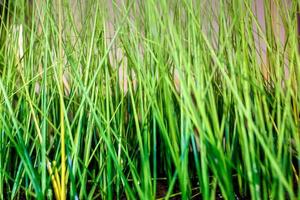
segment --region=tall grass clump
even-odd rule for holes
[[[174,0],[127,0],[121,1],[63,0],[51,1],[1,0],[1,16],[0,58],[0,199],[173,199],[300,199],[300,92],[300,67],[298,21],[300,1],[263,0],[264,21],[263,25],[255,12],[255,1],[248,0],[220,1]],[[282,28],[285,34],[284,41],[278,34]],[[278,28],[277,21],[280,17],[282,26]]]

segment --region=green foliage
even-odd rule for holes
[[[63,21],[59,20],[56,1],[44,1],[28,3],[21,1],[9,7],[9,26],[1,22],[0,80],[0,199],[18,199],[22,197],[43,199],[57,197],[55,183],[59,190],[62,163],[66,163],[66,192],[68,198],[91,199],[150,199],[178,197],[185,199],[197,198],[214,199],[220,194],[226,199],[233,199],[237,196],[255,199],[297,199],[300,195],[299,181],[300,169],[300,93],[300,58],[298,49],[297,20],[297,1],[293,1],[290,7],[285,7],[281,1],[271,1],[276,4],[283,21],[287,40],[283,45],[278,39],[272,27],[272,17],[266,17],[266,27],[262,27],[252,9],[253,0],[220,1],[215,7],[208,1],[178,0],[148,0],[142,1],[128,0],[121,4],[114,1],[63,1]],[[266,46],[266,59],[262,59],[263,55],[256,43],[256,33]],[[264,2],[266,16],[271,16],[269,8],[271,0]],[[66,161],[62,160],[61,145],[66,147]],[[64,134],[60,131],[64,123]],[[163,196],[158,195],[163,188]],[[121,68],[126,75],[120,73]]]

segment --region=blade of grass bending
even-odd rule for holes
[[[61,184],[60,198],[61,200],[65,200],[66,198],[66,187],[67,183],[66,176],[66,161],[67,163],[66,156],[66,152],[65,148],[66,148],[65,137],[65,133],[64,112],[64,106],[65,108],[64,101],[64,93],[63,70],[64,72],[63,61],[62,32],[62,15],[63,15],[62,11],[63,1],[61,0],[57,0],[58,8],[58,52],[58,58],[59,78],[59,84],[60,114],[60,130],[61,150]]]
[[[0,79],[0,90],[1,90],[5,100],[9,113],[11,116],[13,124],[17,133],[18,140],[15,140],[15,138],[13,134],[8,132],[6,132],[6,134],[14,145],[18,153],[24,164],[25,169],[28,175],[32,182],[36,192],[36,198],[38,199],[42,199],[43,195],[39,184],[39,181],[34,169],[24,143],[20,134],[19,130],[19,126],[17,120],[14,115],[14,113],[9,100],[3,84],[2,79]],[[2,117],[2,114],[1,116],[2,122],[5,123],[5,121]]]

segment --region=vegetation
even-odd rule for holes
[[[261,26],[252,8],[253,0],[231,1],[220,0],[216,6],[209,1],[177,0],[148,0],[142,1],[128,0],[121,4],[114,1],[85,1],[84,5],[78,2],[78,14],[72,11],[73,4],[69,1],[35,1],[17,0],[6,4],[7,18],[1,20],[0,80],[0,199],[36,198],[41,199],[150,199],[179,197],[183,199],[199,198],[214,199],[219,195],[226,199],[244,198],[259,199],[296,199],[300,197],[300,130],[300,62],[297,27],[297,0],[288,7],[280,0],[264,0],[265,27]],[[282,43],[274,30],[270,2],[277,6],[286,34],[286,42]],[[257,44],[256,34],[266,46],[265,54]],[[162,196],[158,194],[162,186],[166,186]]]

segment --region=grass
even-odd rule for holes
[[[213,199],[220,195],[225,199],[245,198],[258,199],[299,199],[300,149],[299,125],[300,121],[300,70],[299,39],[297,24],[297,8],[300,2],[294,1],[287,7],[283,0],[264,1],[265,25],[261,25],[253,8],[253,1],[248,0],[227,2],[222,0],[215,6],[208,1],[177,0],[171,1],[166,0],[126,1],[119,3],[112,1],[77,1],[77,12],[73,12],[74,3],[67,1],[47,1],[29,3],[23,0],[16,3],[10,2],[7,7],[8,17],[1,20],[0,80],[0,199],[67,199],[169,199],[175,197],[186,199],[196,198]],[[276,6],[280,14],[287,39],[283,44],[274,25],[275,17],[271,3]],[[257,37],[264,46],[258,46]]]

